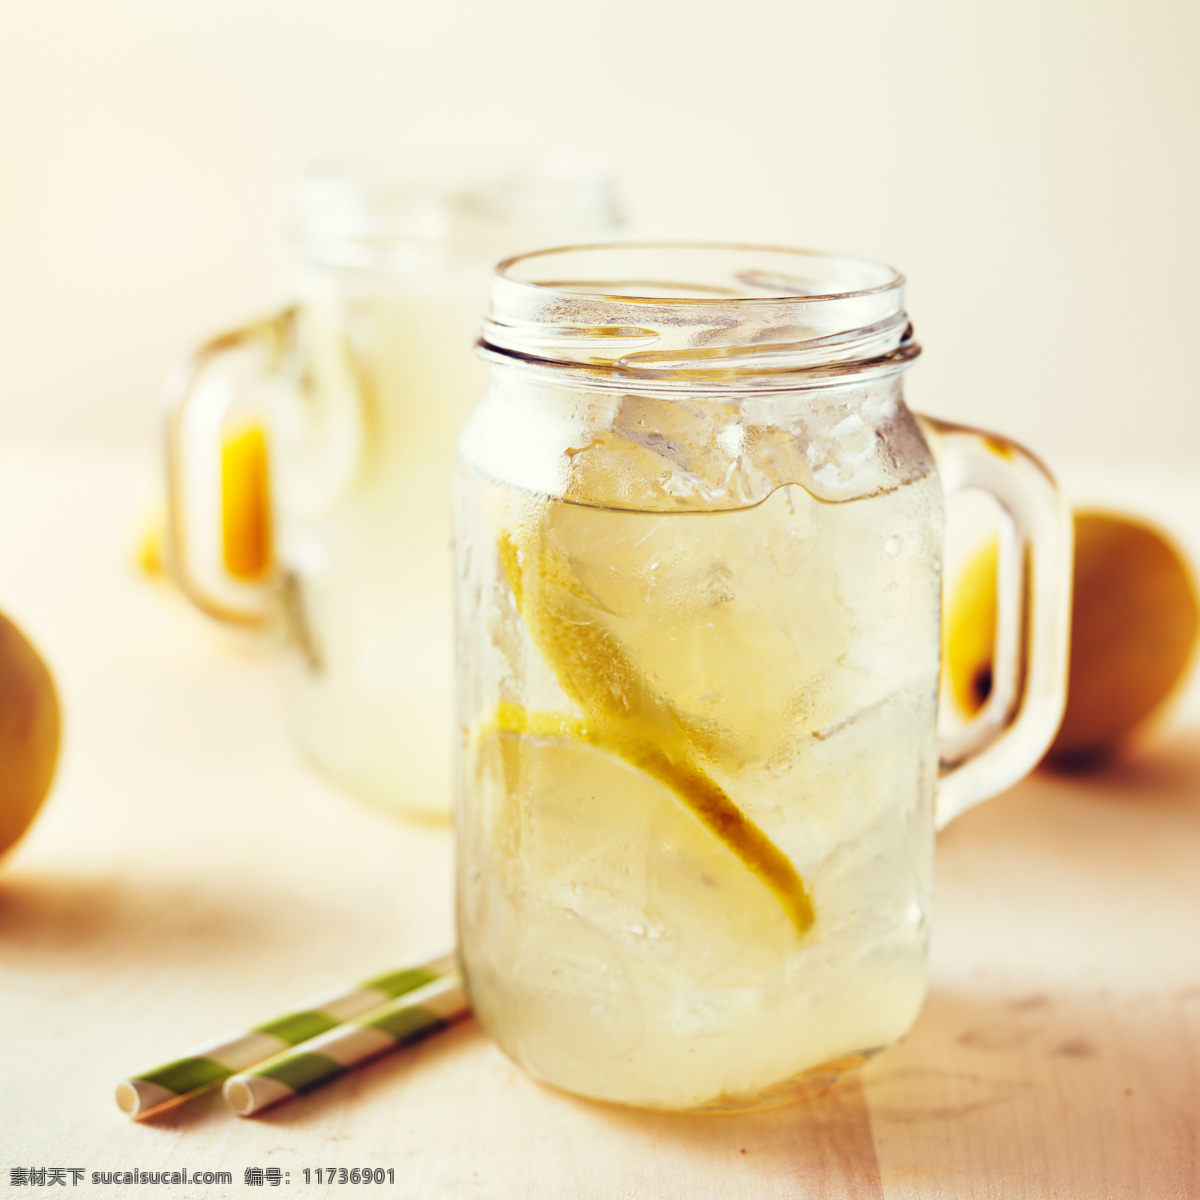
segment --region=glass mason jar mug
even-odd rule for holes
[[[611,235],[620,224],[610,177],[588,163],[517,160],[506,148],[502,153],[373,155],[337,161],[307,172],[298,189],[296,304],[277,316],[214,339],[183,363],[169,384],[168,447],[173,571],[186,592],[205,611],[225,621],[278,630],[286,647],[287,693],[298,738],[316,764],[360,794],[405,814],[447,818],[451,809],[453,688],[450,483],[456,436],[486,380],[486,367],[470,352],[495,261],[552,238]],[[262,447],[264,426],[270,451],[269,507],[273,515],[275,562],[263,578],[238,570],[221,538],[221,447]]]
[[[902,372],[919,352],[902,306],[903,278],[878,263],[754,246],[585,246],[530,254],[500,264],[480,345],[492,381],[460,437],[456,492],[460,748],[458,828],[460,950],[476,1014],[500,1046],[532,1075],[577,1094],[625,1104],[677,1110],[723,1110],[777,1103],[828,1083],[908,1031],[923,1001],[934,828],[1031,770],[1053,736],[1064,704],[1070,560],[1070,522],[1051,478],[1031,455],[1003,438],[912,416],[902,400]],[[945,495],[967,487],[991,491],[1005,514],[996,679],[984,713],[951,739],[937,734]]]

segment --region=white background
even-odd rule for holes
[[[557,0],[419,3],[407,0],[5,0],[0,15],[0,441],[148,441],[155,435],[158,382],[172,357],[201,335],[272,305],[286,296],[289,250],[282,234],[291,180],[301,164],[330,152],[451,139],[580,146],[607,156],[618,170],[639,232],[657,236],[759,240],[852,252],[887,259],[910,277],[909,307],[926,354],[908,378],[912,407],[1003,429],[1057,460],[1200,460],[1196,350],[1200,320],[1200,5],[1191,0],[1012,0],[1004,5],[884,0],[575,4]]]

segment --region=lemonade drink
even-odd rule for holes
[[[483,288],[477,276],[398,280],[361,276],[310,294],[299,318],[306,362],[303,391],[281,395],[275,421],[281,563],[285,572],[284,609],[292,644],[290,700],[302,741],[320,765],[367,797],[410,813],[446,817],[452,792],[453,665],[450,487],[456,435],[487,380],[485,367],[471,353]]]
[[[476,1016],[502,1049],[536,1078],[594,1099],[666,1110],[719,1111],[779,1103],[823,1086],[903,1036],[917,1016],[925,988],[935,795],[941,822],[1016,780],[1046,747],[1061,709],[1064,646],[1062,505],[1046,473],[1028,453],[992,435],[914,418],[903,402],[902,373],[918,352],[903,306],[903,278],[879,263],[769,247],[639,244],[571,247],[522,255],[498,267],[479,350],[492,365],[488,389],[459,438],[456,502],[459,724],[458,947]],[[1012,514],[1017,561],[1035,564],[1003,599],[1025,631],[1023,670],[1004,684],[1016,703],[970,731],[971,744],[939,742],[937,716],[945,493],[925,433],[933,434],[950,488],[984,488]]]
[[[690,396],[682,402],[509,381],[497,370],[489,397],[466,430],[460,449],[458,524],[461,753],[459,828],[459,940],[476,1014],[505,1051],[537,1078],[594,1098],[664,1109],[727,1109],[779,1102],[829,1080],[906,1032],[924,995],[939,646],[942,489],[925,453],[896,470],[894,450],[916,436],[895,388],[841,395],[833,406],[796,395],[767,406],[787,438],[766,439],[763,412]],[[538,463],[568,463],[553,491]],[[774,446],[758,457],[727,449],[733,444]]]
[[[289,697],[302,743],[318,764],[367,798],[410,815],[448,818],[452,799],[453,658],[450,484],[457,433],[486,385],[487,370],[472,352],[494,262],[503,255],[540,242],[611,233],[620,224],[609,178],[589,163],[512,161],[510,151],[475,149],[335,162],[310,172],[300,183],[298,222],[303,251],[295,319],[294,386],[278,389],[270,424],[282,606],[291,648]]]

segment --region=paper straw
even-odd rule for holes
[[[417,990],[457,969],[455,955],[449,953],[430,960],[423,960],[344,988],[315,996],[296,1011],[193,1049],[187,1056],[121,1081],[115,1090],[119,1109],[133,1118],[143,1119],[211,1088],[232,1075],[336,1027],[395,998]]]
[[[226,1080],[223,1090],[225,1100],[238,1116],[248,1117],[337,1078],[353,1068],[394,1049],[419,1040],[439,1030],[468,1011],[460,974],[456,972],[409,994],[396,998],[372,1011]]]

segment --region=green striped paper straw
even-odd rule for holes
[[[415,1042],[447,1026],[468,1011],[461,976],[457,971],[411,993],[392,1000],[378,1008],[226,1080],[223,1090],[225,1100],[237,1115],[247,1117],[329,1082],[355,1067],[399,1047]]]
[[[419,961],[350,986],[314,997],[296,1011],[193,1049],[187,1056],[121,1081],[116,1088],[116,1102],[121,1111],[136,1119],[145,1118],[188,1099],[215,1086],[232,1075],[340,1025],[344,1021],[371,1011],[393,998],[408,994],[456,970],[456,957],[451,953]]]

